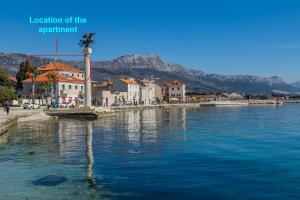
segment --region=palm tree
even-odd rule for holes
[[[46,93],[46,98],[48,96],[49,86],[49,84],[45,82],[43,84],[42,82],[39,86],[39,88],[42,92],[42,105],[44,102],[44,93]]]
[[[48,79],[51,84],[51,102],[52,104],[53,94],[53,83],[57,81],[58,79],[56,75],[52,72],[50,72],[50,74],[49,72],[47,76],[48,78]]]
[[[38,72],[36,68],[35,67],[31,67],[33,68],[30,68],[30,72],[29,75],[32,81],[32,101],[34,101],[35,87],[35,81],[38,76]]]

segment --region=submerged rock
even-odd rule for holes
[[[32,182],[34,184],[32,185],[43,186],[55,186],[67,181],[67,178],[63,176],[51,175],[44,177],[36,180]]]

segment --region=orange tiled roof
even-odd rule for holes
[[[106,87],[114,85],[113,84],[113,82],[109,81],[103,81],[105,82],[98,83],[94,83],[93,86],[96,87]]]
[[[35,80],[34,82],[39,83],[49,83],[51,82],[48,77],[48,74],[52,73],[56,76],[57,80],[52,81],[55,82],[63,82],[84,83],[84,80],[79,79],[74,77],[66,77],[62,75],[60,75],[58,71],[49,71],[44,73],[43,73],[39,75],[38,76]],[[32,83],[32,79],[30,78],[27,79],[21,82],[25,83]]]
[[[167,87],[172,87],[181,85],[184,83],[180,80],[176,80],[172,81],[168,81],[164,82],[164,84],[163,85]]]
[[[37,70],[41,72],[52,71],[67,71],[77,73],[82,73],[82,71],[76,68],[68,66],[68,65],[62,63],[52,62],[50,63],[48,63],[43,66],[38,67]]]
[[[121,79],[123,78],[119,79],[121,81],[127,84],[138,84],[135,80],[129,79]]]

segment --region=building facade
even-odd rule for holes
[[[92,104],[95,106],[112,106],[116,101],[117,95],[113,93],[112,93],[111,89],[113,85],[113,82],[109,81],[103,81],[105,82],[98,83],[94,82],[93,84],[92,82]]]
[[[139,91],[140,96],[139,101],[140,104],[149,105],[155,102],[155,90],[154,81],[152,80],[143,79],[139,81],[140,93]]]
[[[154,94],[155,102],[157,103],[161,103],[163,100],[163,88],[159,85],[156,83],[154,83]]]
[[[52,95],[52,100],[56,102],[56,104],[67,103],[74,106],[78,106],[84,103],[84,75],[82,71],[73,67],[60,63],[47,63],[43,66],[37,68],[38,74],[35,79],[29,78],[23,81],[23,94],[26,96],[31,96],[33,90],[36,97],[46,96],[51,97]]]
[[[140,92],[140,88],[138,82],[131,78],[120,78],[116,80],[115,81],[111,91],[117,94],[122,94],[126,93],[126,95],[121,95],[125,98],[125,104],[138,104],[139,102]],[[124,102],[122,102],[123,103],[124,105]]]
[[[186,88],[185,83],[179,80],[175,80],[173,81],[168,81],[164,82],[163,87],[163,92],[164,100],[170,103],[181,103],[186,101]]]

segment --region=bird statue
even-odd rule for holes
[[[96,34],[94,33],[85,33],[83,34],[83,38],[84,39],[80,40],[79,45],[82,47],[89,48],[91,44],[95,44],[97,42],[91,38]]]

